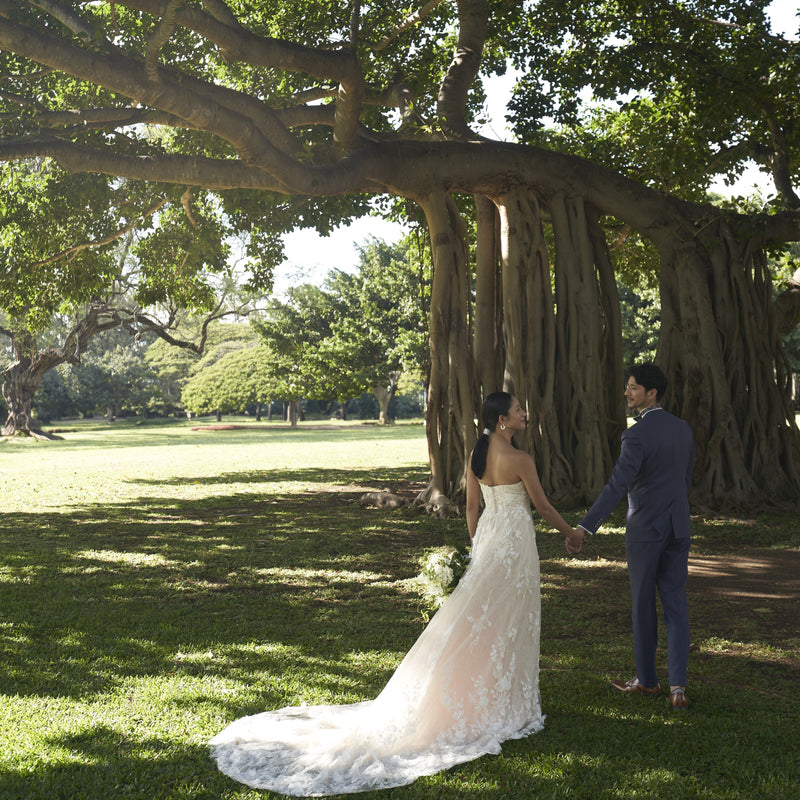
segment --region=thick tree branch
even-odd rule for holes
[[[160,81],[158,59],[160,51],[167,43],[177,27],[176,18],[177,10],[183,0],[168,0],[164,16],[159,20],[153,33],[148,39],[145,56],[145,71],[149,80],[156,84]]]
[[[28,4],[38,7],[50,16],[57,20],[66,27],[81,40],[88,44],[99,39],[99,31],[96,30],[78,15],[71,10],[58,3],[51,0],[31,0]],[[3,6],[10,5],[3,2]]]
[[[198,355],[203,354],[208,332],[208,328],[211,322],[232,315],[240,315],[245,312],[241,309],[228,309],[223,311],[221,304],[205,316],[201,325],[200,338],[196,341],[185,340],[172,335],[169,330],[174,323],[175,316],[173,311],[167,323],[160,322],[141,312],[129,312],[131,316],[126,325],[129,333],[134,334],[143,329],[151,332],[171,345],[193,352]]]
[[[64,70],[78,77],[175,115],[200,128],[231,142],[247,162],[268,170],[288,185],[302,186],[308,178],[304,168],[281,152],[280,146],[297,150],[300,146],[289,135],[268,107],[234,91],[210,85],[189,77],[162,71],[160,84],[154,84],[149,80],[142,65],[134,60],[117,55],[90,54],[55,37],[0,19],[0,47],[55,68]]]
[[[795,209],[800,209],[800,198],[794,190],[791,178],[791,161],[785,133],[776,116],[774,104],[767,102],[761,102],[760,104],[772,138],[772,150],[769,161],[776,189],[783,197],[789,207]]]
[[[21,158],[52,157],[69,172],[94,172],[144,181],[201,186],[218,190],[236,188],[261,189],[285,193],[286,187],[266,173],[254,169],[237,160],[218,160],[200,157],[164,156],[128,156],[119,154],[111,150],[100,150],[50,137],[27,137],[23,139],[0,141],[0,160],[11,160]]]
[[[214,19],[227,26],[235,30],[242,30],[238,20],[233,13],[222,0],[202,0],[203,6]]]
[[[71,129],[78,130],[123,128],[138,124],[161,125],[178,128],[186,128],[196,130],[196,126],[191,125],[186,121],[172,114],[152,109],[108,107],[110,108],[80,109],[57,111],[40,110],[26,118],[36,125],[37,130],[44,133],[60,128],[62,133],[69,133]],[[0,115],[1,120],[19,119],[18,115]]]
[[[361,13],[361,0],[352,0],[352,5],[349,34],[349,44],[351,48],[356,48],[358,44],[359,40]]]
[[[331,80],[347,84],[361,79],[361,71],[354,53],[350,49],[332,50],[305,46],[282,40],[257,36],[241,27],[235,28],[216,19],[190,6],[183,6],[176,14],[177,23],[217,45],[229,61],[241,61],[254,66],[272,67],[295,73],[305,73],[320,80]],[[164,15],[166,5],[165,0],[119,0],[118,4],[159,17]]]
[[[344,148],[351,149],[358,144],[358,128],[364,85],[361,69],[354,49],[333,52],[255,36],[240,27],[236,29],[194,9],[183,7],[175,16],[176,22],[218,44],[228,60],[240,60],[255,65],[275,67],[294,72],[303,72],[321,79],[336,79],[340,84],[337,98],[334,131],[334,137]],[[123,4],[161,16],[165,13],[163,1],[132,0]]]
[[[458,0],[459,22],[459,35],[455,53],[440,88],[437,103],[437,112],[446,137],[465,138],[474,138],[475,134],[469,128],[466,121],[466,112],[468,93],[478,72],[486,35],[489,10],[487,0]]]

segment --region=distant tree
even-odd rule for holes
[[[73,402],[59,367],[46,373],[41,382],[34,398],[33,411],[41,423],[48,423],[55,419],[62,419],[76,414],[76,408]]]
[[[183,410],[185,406],[182,397],[183,389],[192,376],[222,358],[225,354],[241,348],[255,345],[258,339],[249,324],[239,322],[224,323],[220,320],[216,320],[206,327],[204,349],[202,355],[186,348],[179,348],[160,338],[150,344],[144,355],[145,361],[157,377],[164,399],[171,407]],[[189,318],[180,325],[178,335],[185,340],[195,340],[200,337],[203,319]]]
[[[79,362],[93,336],[118,327],[137,337],[147,330],[173,344],[202,352],[204,331],[193,341],[180,340],[171,332],[186,309],[205,314],[207,321],[233,312],[223,294],[229,255],[228,230],[218,209],[208,203],[203,193],[158,192],[153,186],[95,176],[70,175],[47,161],[25,161],[1,165],[0,239],[5,245],[0,251],[0,309],[4,311],[0,334],[7,338],[12,355],[2,372],[2,391],[8,412],[2,435],[27,434],[47,438],[32,417],[32,400],[44,376],[59,364]],[[42,341],[42,334],[57,317],[62,321],[60,338]],[[150,229],[155,215],[159,226]]]
[[[64,381],[73,404],[83,414],[103,414],[110,423],[118,416],[132,413],[143,417],[160,404],[160,392],[155,376],[145,363],[140,349],[131,346],[129,342],[102,342],[103,337],[96,337],[79,364],[71,365],[65,370]]]
[[[321,287],[306,285],[290,289],[286,300],[271,302],[263,318],[253,322],[259,333],[275,352],[283,355],[292,368],[291,383],[301,387],[303,397],[318,399],[335,398],[343,408],[347,399],[371,390],[379,404],[379,419],[382,424],[387,421],[389,404],[396,390],[398,379],[405,369],[420,371],[427,362],[427,296],[426,265],[421,265],[414,237],[408,237],[394,246],[373,238],[361,247],[357,273],[332,270]]]
[[[216,411],[243,412],[248,405],[255,404],[258,408],[257,419],[260,419],[260,410],[264,403],[272,398],[286,396],[287,390],[277,373],[274,353],[264,343],[256,346],[232,350],[204,368],[198,370],[183,387],[182,400],[187,409],[197,414],[204,414]]]
[[[346,317],[333,325],[329,349],[340,351],[345,368],[349,368],[357,386],[372,391],[380,407],[379,421],[383,424],[387,421],[389,404],[394,396],[401,373],[426,371],[428,362],[428,310],[430,299],[430,261],[421,253],[413,233],[394,246],[372,237],[360,249],[360,259],[357,273],[333,272],[326,283],[326,289],[344,300]]]
[[[181,395],[183,389],[199,359],[198,354],[186,348],[175,347],[162,339],[156,339],[147,349],[144,354],[144,360],[152,372],[159,385],[160,393],[167,410],[183,410]]]

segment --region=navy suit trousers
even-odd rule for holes
[[[686,589],[690,537],[676,538],[670,525],[660,541],[634,542],[626,541],[626,553],[633,600],[632,609],[634,648],[638,678],[644,686],[653,687],[659,684],[656,667],[656,652],[658,641],[656,592],[660,598],[666,627],[668,667],[670,685],[686,686],[690,638]]]

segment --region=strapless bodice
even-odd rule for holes
[[[481,489],[486,511],[493,512],[506,508],[518,507],[526,509],[530,509],[530,501],[523,481],[511,484],[488,485],[480,482]]]

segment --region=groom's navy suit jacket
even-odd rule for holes
[[[593,534],[627,492],[628,498],[626,537],[629,542],[660,541],[671,526],[677,538],[690,537],[690,513],[688,493],[691,484],[694,454],[693,437],[690,427],[686,422],[658,407],[647,410],[642,417],[622,434],[621,452],[606,487],[579,524],[586,530]]]

